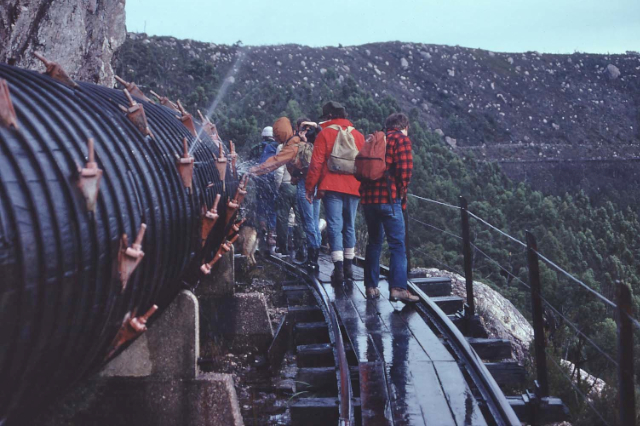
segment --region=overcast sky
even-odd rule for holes
[[[640,51],[640,0],[370,0],[325,0],[317,2],[286,0],[126,0],[127,30],[134,32],[146,32],[150,35],[166,35],[222,44],[231,44],[240,40],[246,45],[257,45],[294,43],[313,46],[336,45],[352,45],[395,40],[436,44],[456,45],[505,52],[536,51],[554,53],[590,52],[597,53],[622,53],[628,50]]]

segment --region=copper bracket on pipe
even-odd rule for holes
[[[242,188],[243,187],[238,186],[235,196],[234,201],[239,205],[241,204],[247,194],[247,191]]]
[[[237,200],[230,200],[227,204],[227,224],[231,222],[233,220],[234,216],[237,211],[239,207],[239,204],[235,201]]]
[[[17,116],[11,100],[8,84],[6,80],[0,78],[0,125],[6,128],[13,126],[16,130],[18,127]]]
[[[230,251],[231,247],[231,243],[228,241],[223,243],[218,250],[211,261],[202,265],[200,269],[205,275],[209,275],[213,266],[218,262],[223,255]]]
[[[46,68],[45,73],[50,77],[64,85],[71,88],[75,88],[79,85],[73,81],[62,67],[58,63],[50,61],[40,54],[34,51],[34,56],[43,62]]]
[[[181,177],[184,187],[190,190],[192,189],[193,173],[194,167],[194,163],[195,159],[189,152],[188,141],[185,136],[183,139],[183,153],[182,158],[176,154],[177,158],[177,165],[178,171]]]
[[[160,104],[173,110],[179,112],[178,106],[166,97],[162,96],[161,96],[152,90],[150,90],[150,92],[153,96],[157,97],[160,102]]]
[[[206,206],[203,206],[202,228],[201,237],[201,243],[203,247],[211,231],[218,219],[219,215],[217,209],[221,196],[221,194],[217,194],[212,208],[208,211],[206,210]]]
[[[243,219],[233,224],[233,225],[229,231],[228,236],[234,235],[238,233],[241,227],[247,219],[245,218],[243,218]]]
[[[123,234],[120,244],[120,249],[118,255],[118,268],[120,279],[122,286],[122,291],[124,291],[130,277],[141,261],[144,256],[144,252],[142,250],[142,242],[146,229],[146,224],[142,223],[132,247],[128,247],[128,238],[126,234]]]
[[[137,103],[131,96],[127,89],[122,89],[129,102],[129,106],[128,108],[122,105],[119,105],[120,109],[126,114],[128,118],[136,127],[140,132],[146,136],[154,137],[151,131],[148,126],[146,115],[144,110],[143,105]]]
[[[226,174],[227,164],[227,160],[224,153],[223,146],[221,143],[219,146],[219,154],[217,158],[216,159],[216,168],[218,172],[219,178],[223,183],[224,188]]]
[[[221,140],[218,134],[216,126],[206,117],[198,109],[197,111],[199,116],[201,120],[204,132],[211,138],[217,147],[219,147]]]
[[[152,305],[144,315],[139,317],[135,317],[135,310],[133,314],[129,313],[125,318],[121,327],[115,337],[111,345],[111,349],[105,359],[109,359],[121,346],[137,337],[146,331],[147,327],[146,325],[149,319],[158,309],[158,305]]]
[[[132,96],[135,96],[147,102],[153,103],[151,99],[148,98],[134,82],[128,82],[116,75],[115,79],[127,89]]]
[[[186,111],[178,99],[177,103],[179,110],[182,115],[179,118],[185,127],[191,132],[194,137],[197,137],[197,130],[196,132],[193,116]]]
[[[100,181],[103,173],[95,161],[94,146],[94,142],[93,138],[88,138],[88,160],[84,168],[79,168],[79,175],[78,186],[83,195],[86,202],[87,210],[95,213]]]
[[[247,194],[247,190],[246,190],[248,183],[249,179],[249,175],[244,175],[238,186],[237,191],[235,195],[235,201],[240,205],[243,201]]]

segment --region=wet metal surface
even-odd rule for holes
[[[398,311],[388,299],[389,291],[387,281],[380,280],[381,297],[377,300],[366,300],[361,268],[354,268],[356,281],[352,284],[334,288],[330,285],[330,276],[333,265],[325,258],[320,264],[320,279],[339,312],[340,318],[351,342],[361,368],[360,389],[363,408],[363,424],[376,425],[390,424],[401,425],[483,425],[487,424],[474,397],[465,380],[458,364],[433,331],[414,308],[398,303]]]

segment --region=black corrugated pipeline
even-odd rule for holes
[[[61,192],[65,197],[65,202],[61,203],[54,208],[49,209],[50,213],[62,217],[69,216],[76,228],[73,233],[76,238],[72,239],[68,239],[65,251],[73,251],[76,246],[79,250],[75,251],[77,257],[82,251],[82,240],[78,239],[79,231],[77,228],[79,213],[72,202],[73,198],[72,189],[64,177],[62,171],[59,167],[54,167],[56,176],[47,181],[54,182],[60,186]],[[78,139],[78,135],[69,135],[62,122],[54,118],[55,123],[49,122],[49,117],[38,113],[37,109],[32,112],[38,115],[32,122],[37,122],[44,123],[49,130],[49,134],[55,134],[55,132],[66,133],[70,140]],[[61,291],[54,302],[54,308],[62,309],[67,308],[67,315],[72,314],[75,308],[75,300],[70,303],[61,303],[65,299],[69,300],[69,295],[73,293],[69,287],[71,283],[66,283],[64,295]],[[74,339],[69,339],[65,333],[73,331],[73,327],[63,327],[54,334],[53,341],[62,344],[72,343]],[[41,152],[46,152],[50,161],[49,164],[55,165],[54,156],[45,143],[38,148]],[[48,347],[42,350],[54,353],[61,353],[61,358],[65,358],[62,350]],[[69,324],[69,320],[59,320],[54,315],[52,323]],[[73,161],[65,154],[67,166],[73,167]],[[51,366],[56,367],[55,371],[61,371],[56,364],[56,360],[52,360]],[[20,104],[24,101],[17,95],[15,103]],[[70,206],[72,210],[66,213],[60,209],[65,209],[66,206]],[[59,236],[55,239],[60,241],[59,234],[60,232],[54,226],[54,230]],[[58,271],[58,275],[62,280],[63,271]],[[24,104],[25,111],[30,110],[29,105]],[[29,126],[31,135],[37,132]],[[62,249],[58,247],[57,253],[63,253]],[[42,96],[48,94],[38,93]],[[24,146],[28,146],[27,140]],[[31,138],[32,142],[37,140]]]
[[[70,140],[72,141],[78,138],[71,137]],[[72,162],[68,164],[72,166],[70,167],[75,167],[73,166],[73,162]],[[40,95],[46,95],[46,93],[42,94]],[[69,118],[71,117],[66,117]],[[45,316],[46,318],[46,315]]]
[[[211,258],[226,234],[226,202],[235,192],[237,183],[228,168],[225,193],[213,159],[219,152],[207,135],[192,151],[196,163],[191,194],[185,189],[177,170],[175,154],[182,154],[182,138],[187,137],[191,147],[195,140],[174,111],[142,101],[154,139],[143,136],[119,109],[118,105],[129,106],[123,92],[83,83],[72,90],[40,74],[0,64],[0,77],[7,80],[18,118],[19,130],[0,128],[0,292],[0,339],[0,422],[10,414],[15,418],[31,407],[45,403],[55,392],[101,366],[127,313],[143,314],[153,303],[164,308],[177,293],[183,280],[200,278],[197,270],[201,263]],[[91,137],[95,139],[96,161],[103,172],[95,214],[88,212],[77,182],[77,165],[84,166],[87,139]],[[131,245],[142,222],[148,225],[142,246],[145,256],[123,291],[116,272],[121,234],[127,234]],[[211,208],[217,192],[224,194],[219,206],[220,217],[203,251],[200,242],[201,207]]]

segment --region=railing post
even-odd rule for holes
[[[623,426],[635,426],[635,419],[636,417],[635,408],[634,370],[633,349],[633,328],[630,318],[632,314],[632,302],[630,290],[628,286],[618,281],[616,291],[617,315],[618,370],[620,424]]]
[[[461,218],[464,264],[464,269],[466,285],[467,300],[468,312],[465,312],[468,318],[475,316],[475,305],[473,287],[472,257],[468,209],[467,201],[464,197],[460,196]]]
[[[539,268],[539,261],[537,251],[537,244],[534,236],[528,230],[526,233],[528,266],[529,272],[529,281],[531,289],[531,298],[534,336],[535,358],[540,397],[549,397],[548,376],[545,346],[546,346],[543,322],[543,314],[541,292],[541,286]]]

